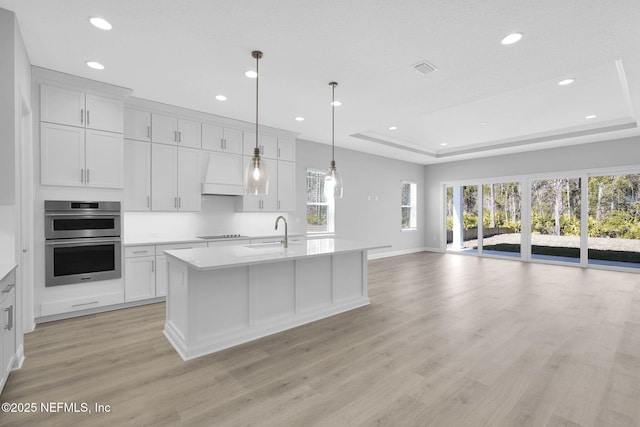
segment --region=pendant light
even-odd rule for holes
[[[262,195],[268,194],[269,184],[267,169],[265,163],[260,159],[259,138],[258,116],[259,86],[259,72],[258,68],[259,64],[259,60],[264,54],[260,51],[252,51],[252,57],[256,59],[256,116],[255,131],[256,143],[253,156],[245,169],[244,178],[245,191],[247,194]]]
[[[324,189],[326,198],[341,199],[343,195],[343,184],[342,177],[335,164],[335,103],[335,87],[339,84],[336,82],[330,82],[329,85],[332,89],[332,100],[331,104],[332,110],[332,161],[325,177]]]

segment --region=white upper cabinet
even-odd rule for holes
[[[200,161],[200,151],[198,150],[183,148],[178,148],[178,180],[177,184],[178,192],[178,211],[201,211],[201,184]]]
[[[119,133],[123,132],[124,105],[122,99],[85,93],[81,91],[41,84],[41,121],[51,123],[73,126]]]
[[[174,145],[193,148],[201,148],[201,123],[199,122],[168,115],[153,113],[151,119],[151,134],[152,142]]]
[[[124,151],[122,135],[109,132],[97,131],[47,123],[41,123],[41,184],[50,185],[110,188],[122,188],[124,180]]]
[[[41,84],[41,121],[60,124],[80,127],[84,127],[85,109],[85,96],[84,92]]]
[[[202,149],[213,151],[230,153],[235,154],[243,154],[243,132],[237,129],[227,128],[217,125],[206,123],[202,123]]]
[[[85,138],[85,186],[89,187],[110,188],[122,188],[124,183],[124,147],[122,135],[106,132],[91,130],[87,130]]]
[[[295,211],[295,163],[287,161],[278,161],[277,190],[278,199],[277,206],[277,210],[281,212],[291,212]]]
[[[191,149],[174,147],[160,144],[152,144],[151,203],[153,211],[199,211],[201,207],[201,180],[199,151]]]
[[[130,140],[125,140],[124,144],[125,154],[125,184],[124,211],[149,211],[151,208],[150,200],[151,192],[151,144],[147,142]]]
[[[152,210],[157,211],[177,211],[177,148],[158,144],[152,144],[152,151],[151,198]]]
[[[151,114],[150,112],[133,108],[127,106],[124,110],[124,135],[125,139],[129,139],[148,142],[151,141]]]
[[[273,159],[277,159],[278,140],[276,136],[260,134],[259,136],[258,147],[260,151],[260,155],[265,158]],[[253,156],[256,142],[255,133],[251,132],[245,131],[243,136],[244,154],[246,156]]]
[[[295,143],[293,139],[282,138],[278,138],[278,148],[277,152],[278,156],[278,160],[291,161],[291,162],[295,161]]]
[[[85,130],[80,128],[46,123],[42,123],[40,132],[41,140],[41,183],[45,185],[76,186],[84,186],[85,152]]]

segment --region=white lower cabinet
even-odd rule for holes
[[[124,274],[125,280],[125,302],[136,301],[155,297],[155,272],[156,268],[155,255],[155,249],[153,245],[148,245],[144,246],[125,247],[125,270]]]
[[[15,270],[0,280],[0,365],[0,392],[1,392],[12,369],[16,358],[16,331],[15,326],[16,322],[16,302],[15,279]]]
[[[125,258],[125,302],[147,299],[155,297],[155,256],[147,256],[149,257]]]
[[[184,243],[159,245],[130,246],[125,248],[125,302],[137,301],[166,296],[167,292],[168,278],[168,267],[167,258],[163,251],[169,250],[173,250],[197,248],[206,248],[208,243],[202,242],[195,242],[193,243]]]
[[[168,278],[168,267],[167,258],[163,251],[173,250],[199,248],[203,248],[207,247],[207,244],[203,242],[199,242],[195,243],[174,244],[160,245],[155,245],[156,263],[156,297],[167,296]]]

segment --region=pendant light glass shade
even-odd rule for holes
[[[339,171],[335,166],[335,162],[333,160],[330,167],[325,177],[324,189],[326,198],[342,199],[343,194],[343,184],[342,177]]]
[[[336,166],[335,159],[335,87],[339,84],[336,82],[330,82],[329,84],[332,88],[332,100],[331,104],[332,108],[332,161],[325,177],[324,188],[325,197],[328,199],[341,199],[343,196],[343,181],[340,173]]]
[[[267,195],[269,190],[269,180],[266,166],[260,157],[259,142],[258,110],[259,92],[259,75],[258,71],[259,61],[263,54],[259,51],[252,51],[252,57],[256,59],[256,118],[255,131],[256,143],[253,156],[246,167],[244,174],[244,184],[246,193],[256,195]]]
[[[265,164],[259,156],[259,149],[254,149],[254,155],[245,169],[244,176],[245,190],[247,194],[259,195],[261,194],[268,195],[269,187],[268,172]]]

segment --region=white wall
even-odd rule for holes
[[[417,229],[413,231],[401,231],[401,180],[418,183],[418,195],[423,195],[424,166],[340,148],[336,148],[335,160],[344,180],[344,198],[337,201],[335,223],[336,237],[353,240],[381,242],[391,244],[391,248],[375,251],[375,253],[401,253],[414,251],[424,247],[424,201],[419,197],[417,209]],[[290,222],[297,231],[304,232],[306,227],[306,168],[326,170],[330,166],[331,156],[331,146],[302,140],[297,140],[296,153],[296,215],[290,215]]]
[[[441,248],[441,236],[443,203],[441,186],[447,181],[455,181],[499,177],[518,176],[535,174],[585,170],[590,169],[640,166],[640,138],[636,137],[588,144],[497,156],[425,166],[425,199],[427,206],[425,213],[425,246],[435,249]]]
[[[202,212],[124,212],[124,234],[127,240],[138,240],[147,237],[188,237],[201,235],[238,234],[256,236],[278,234],[282,232],[274,230],[275,220],[280,213],[248,213],[236,212],[236,203],[238,196],[220,196],[208,195],[202,197]]]

